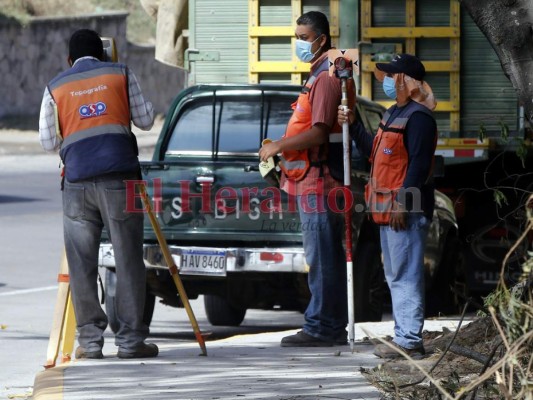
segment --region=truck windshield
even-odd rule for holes
[[[166,153],[177,153],[198,152],[222,155],[226,153],[257,153],[262,141],[265,137],[278,139],[284,134],[287,123],[292,113],[291,104],[296,98],[288,95],[251,96],[231,96],[217,97],[214,105],[212,97],[196,99],[185,106],[172,133]]]

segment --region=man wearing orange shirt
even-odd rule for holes
[[[282,338],[281,347],[321,347],[346,344],[347,307],[346,268],[343,244],[343,214],[331,210],[333,196],[328,196],[333,189],[342,185],[342,156],[342,140],[338,140],[343,129],[337,124],[337,108],[341,101],[341,81],[328,73],[328,50],[332,48],[329,24],[326,16],[320,12],[312,11],[298,17],[296,31],[296,54],[301,61],[311,63],[310,75],[297,101],[293,106],[294,111],[284,136],[279,140],[263,145],[259,152],[262,161],[281,153],[281,188],[291,196],[296,196],[302,228],[303,242],[306,262],[309,266],[308,282],[311,295],[310,302],[305,312],[305,322],[301,331],[293,335]],[[351,79],[348,84],[354,87]]]

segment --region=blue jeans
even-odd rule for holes
[[[422,346],[422,332],[424,321],[424,253],[430,222],[427,218],[420,214],[410,214],[408,218],[408,229],[403,231],[395,231],[388,226],[380,226],[380,232],[381,246],[382,250],[385,276],[391,293],[394,323],[394,342],[405,348],[412,349]]]
[[[90,352],[103,348],[103,333],[107,326],[108,320],[100,305],[97,284],[99,246],[102,229],[105,225],[113,246],[116,263],[117,282],[115,303],[119,329],[115,337],[115,343],[123,351],[130,352],[148,336],[148,328],[143,322],[143,316],[146,288],[146,273],[143,257],[143,213],[126,213],[126,179],[136,179],[136,174],[115,174],[107,176],[97,177],[74,183],[65,180],[63,195],[63,216],[65,248],[69,266],[70,284],[77,325],[79,344]],[[135,205],[140,208],[138,200]]]
[[[328,209],[325,197],[313,195],[302,195],[297,197],[300,217],[302,225],[303,244],[306,261],[309,267],[308,283],[311,294],[311,298],[304,315],[305,321],[302,330],[309,335],[324,340],[346,340],[347,314],[347,292],[345,255],[343,245],[343,214],[329,211],[317,211],[317,201],[321,201],[325,208]]]

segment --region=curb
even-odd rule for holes
[[[64,384],[64,372],[70,366],[66,365],[61,365],[52,368],[46,369],[36,374],[34,382],[32,400],[63,400]]]

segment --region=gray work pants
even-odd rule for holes
[[[77,324],[79,345],[90,351],[101,349],[103,345],[103,333],[107,326],[108,320],[99,302],[97,281],[98,267],[98,255],[101,232],[105,225],[113,246],[116,265],[117,282],[116,289],[116,315],[119,322],[119,330],[115,337],[115,344],[123,351],[131,351],[148,336],[148,328],[143,322],[143,315],[146,286],[146,272],[143,260],[142,246],[143,240],[143,214],[128,212],[126,208],[126,180],[136,179],[136,173],[115,174],[117,173],[72,183],[65,180],[63,195],[64,231],[65,248],[69,266],[70,282],[73,303]],[[137,209],[140,209],[139,198],[136,198]]]

